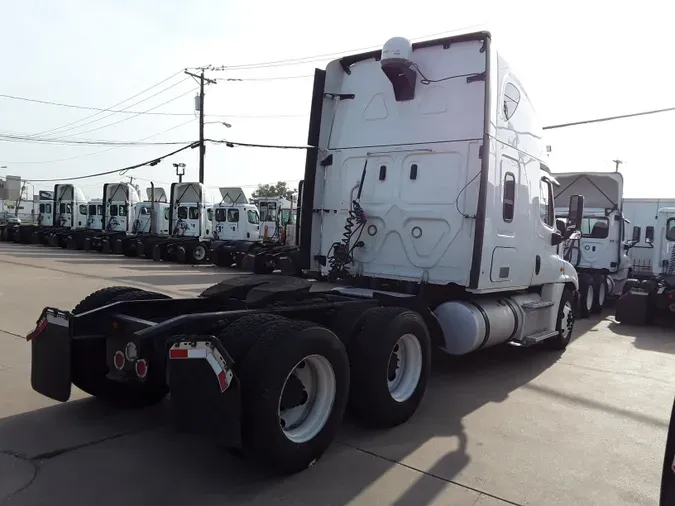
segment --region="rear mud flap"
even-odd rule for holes
[[[69,314],[47,307],[38,321],[37,327],[26,337],[31,343],[32,362],[31,367],[31,385],[34,390],[48,397],[58,401],[65,402],[71,397],[71,341],[69,327]]]
[[[648,323],[649,319],[649,304],[650,300],[649,295],[646,291],[636,290],[632,290],[621,296],[617,302],[615,310],[615,319],[621,323],[631,325],[644,325]]]
[[[205,436],[219,445],[236,448],[241,448],[241,412],[240,385],[231,368],[232,362],[216,338],[199,336],[199,341],[190,343],[180,342],[171,346],[168,372],[173,422],[177,431]]]

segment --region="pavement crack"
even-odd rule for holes
[[[45,461],[74,451],[93,446],[109,441],[121,438],[122,437],[136,434],[151,430],[156,428],[156,426],[141,429],[117,433],[112,435],[79,444],[66,447],[38,454],[31,457],[31,461]]]
[[[32,475],[28,482],[21,486],[21,487],[2,499],[2,502],[7,502],[17,495],[30,487],[35,481],[39,473],[39,465],[30,458],[28,456],[11,451],[5,450],[0,450],[0,454],[8,455],[14,458],[19,459],[26,462],[30,464],[32,468]]]
[[[351,444],[336,440],[336,443],[374,457],[425,475],[463,488],[495,499],[514,506],[524,506],[524,505],[487,492],[458,482],[430,472],[422,470],[387,457],[378,454]]]

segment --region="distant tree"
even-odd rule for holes
[[[282,197],[289,200],[297,201],[297,189],[289,189],[287,183],[284,181],[280,181],[275,184],[259,184],[257,189],[251,193],[253,198],[266,197]]]

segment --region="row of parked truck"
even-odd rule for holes
[[[177,429],[202,434],[214,443],[232,447],[276,470],[292,474],[313,464],[331,444],[348,407],[358,421],[371,427],[390,428],[406,422],[418,409],[429,381],[431,350],[461,356],[499,344],[563,351],[571,341],[576,318],[603,306],[607,296],[618,296],[617,317],[626,322],[630,313],[674,315],[675,209],[661,209],[656,227],[646,231],[659,258],[649,279],[631,281],[626,251],[641,236],[639,227],[627,235],[620,177],[591,174],[558,174],[551,172],[543,132],[525,89],[485,31],[416,42],[395,36],[379,50],[340,57],[314,75],[304,178],[300,188],[295,244],[272,245],[286,249],[275,258],[258,243],[246,251],[261,210],[235,199],[214,206],[205,199],[203,186],[192,183],[172,185],[167,216],[160,206],[150,216],[165,217],[169,227],[156,224],[145,242],[142,223],[113,237],[96,231],[85,236],[93,248],[108,240],[110,250],[126,251],[131,247],[156,259],[210,260],[225,265],[236,262],[242,248],[263,273],[288,259],[303,277],[273,274],[230,277],[193,298],[176,299],[131,287],[110,287],[91,294],[72,310],[45,307],[31,333],[33,389],[55,400],[67,401],[73,384],[96,397],[118,403],[147,406],[169,396]],[[54,194],[55,220],[67,245],[75,223],[82,227],[86,218],[69,215],[58,186]],[[130,189],[124,185],[104,190],[102,227],[110,227],[112,196]],[[325,278],[335,283],[315,285],[308,278]],[[229,233],[238,233],[235,244],[227,238]],[[125,196],[116,205],[131,204]]]
[[[158,261],[174,261],[180,263],[201,263],[209,260],[219,266],[243,266],[257,273],[271,272],[282,264],[280,260],[288,250],[293,250],[297,209],[286,199],[279,197],[254,199],[250,203],[240,188],[220,188],[221,200],[215,203],[204,184],[186,182],[172,184],[168,199],[164,189],[153,186],[147,189],[147,199],[142,202],[136,188],[128,183],[103,184],[103,199],[87,201],[82,190],[72,184],[56,184],[53,191],[40,191],[39,196],[39,211],[37,225],[9,224],[0,229],[0,239],[7,241],[48,245],[56,247],[149,258]]]

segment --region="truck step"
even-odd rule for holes
[[[523,309],[528,309],[533,310],[542,309],[550,307],[551,307],[555,304],[551,301],[532,301],[521,304]]]
[[[558,331],[551,331],[547,330],[541,332],[526,336],[522,340],[516,341],[511,341],[510,343],[512,346],[523,347],[531,346],[539,343],[549,338],[554,337],[558,335]]]

